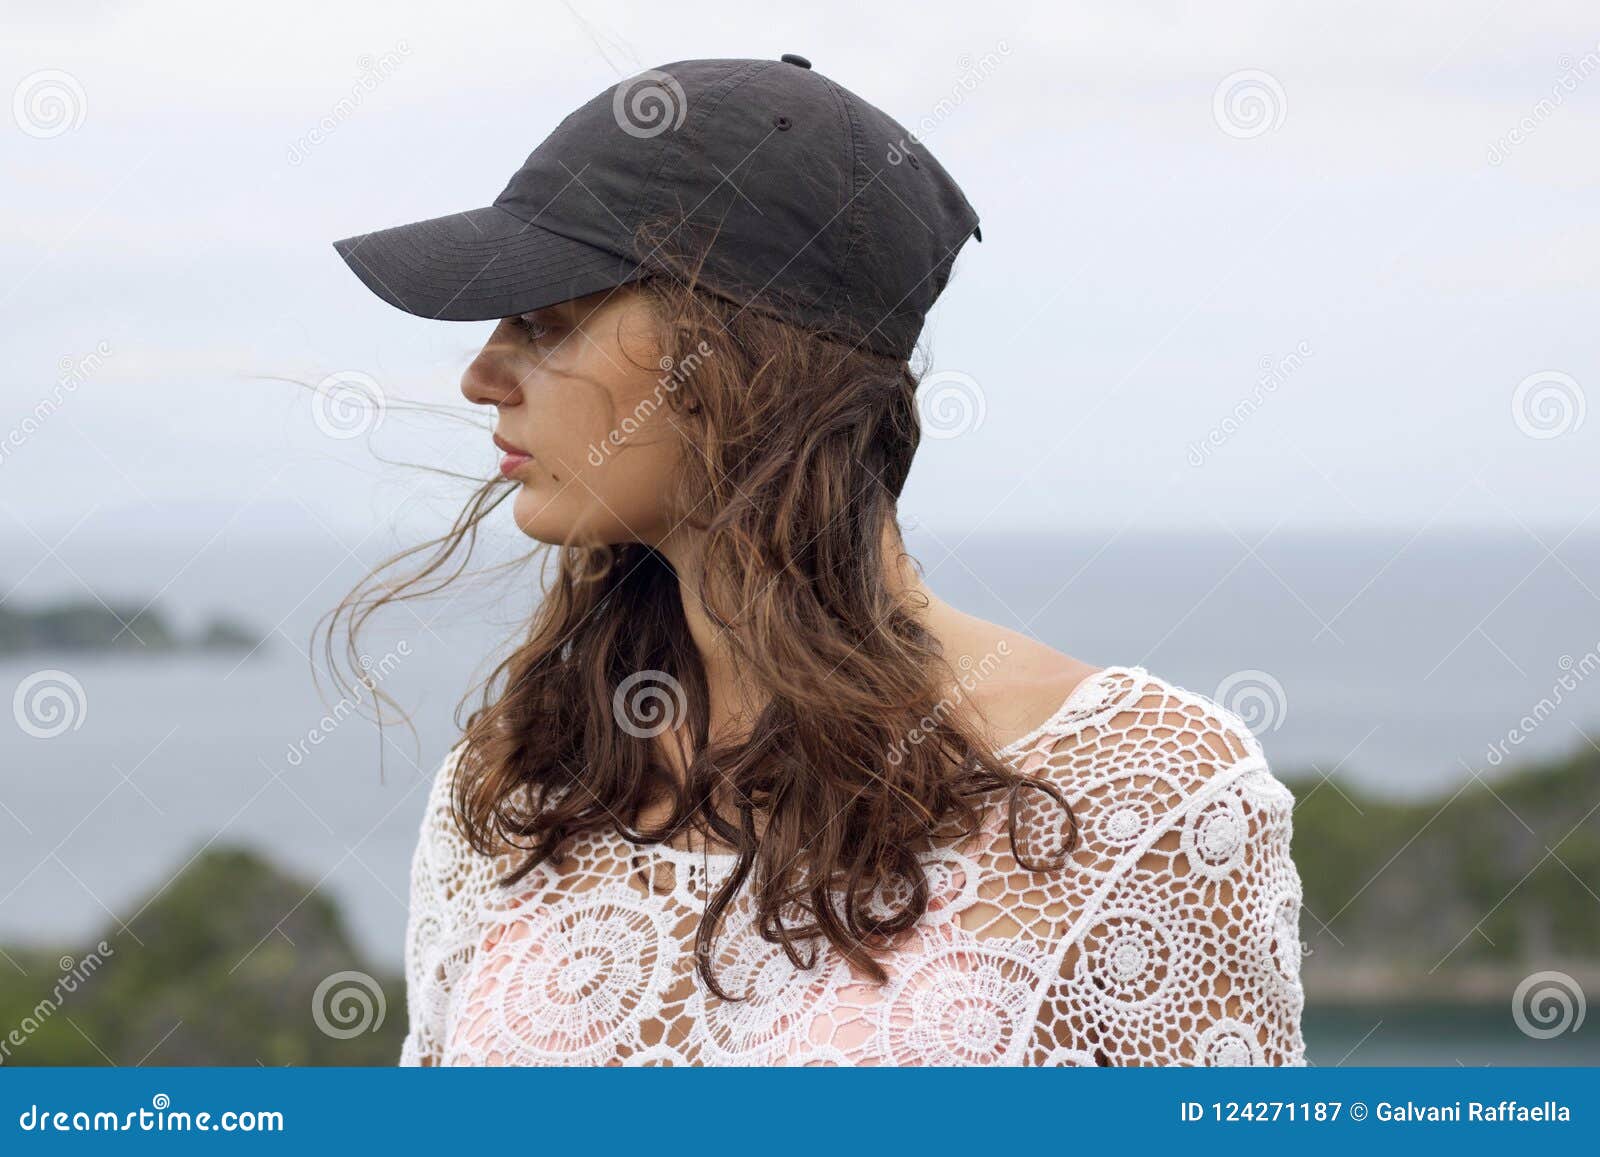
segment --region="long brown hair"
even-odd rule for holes
[[[663,389],[657,395],[686,444],[672,494],[675,510],[704,540],[698,599],[721,633],[743,684],[766,704],[738,742],[711,743],[706,678],[685,618],[679,578],[664,556],[643,543],[559,547],[524,639],[486,679],[465,723],[452,800],[456,821],[475,851],[514,857],[503,883],[515,883],[581,833],[610,829],[636,843],[674,841],[693,832],[734,852],[735,866],[709,900],[696,936],[697,969],[710,991],[729,1000],[710,967],[728,903],[749,884],[759,931],[801,968],[813,963],[818,935],[880,983],[886,974],[873,956],[924,915],[930,898],[919,851],[978,830],[990,805],[1006,807],[1014,856],[1031,872],[1056,868],[1077,843],[1077,824],[1060,792],[1000,759],[942,691],[951,672],[908,594],[885,581],[900,561],[883,548],[920,436],[916,375],[908,364],[726,300],[698,285],[699,263],[661,240],[674,232],[659,225],[639,239],[652,273],[638,283],[659,322]],[[351,593],[326,621],[329,655],[338,623],[348,624],[348,655],[363,624],[387,603],[434,593],[463,572],[480,524],[514,488],[498,478],[481,487],[447,534],[389,561]],[[1019,792],[1042,791],[1066,812],[1064,847],[1031,857],[1016,838]],[[653,739],[670,724],[688,744],[682,773],[665,766]],[[645,831],[637,826],[646,807],[672,801],[668,817]],[[391,567],[417,558],[422,565],[398,582],[384,578]]]

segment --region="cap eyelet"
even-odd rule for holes
[[[792,121],[786,115],[776,115],[773,121],[774,127],[779,131],[787,131],[792,125]]]
[[[921,169],[920,161],[915,153],[908,152],[907,155],[910,166],[915,169]]]

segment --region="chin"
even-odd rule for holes
[[[555,546],[598,546],[626,540],[628,536],[611,526],[603,511],[574,510],[571,492],[553,499],[538,488],[523,484],[513,499],[513,519],[523,534],[539,542]]]
[[[523,534],[540,542],[559,546],[567,542],[574,529],[573,521],[560,507],[560,503],[525,483],[517,491],[513,501],[513,519]]]

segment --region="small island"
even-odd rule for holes
[[[248,653],[261,647],[263,640],[248,629],[223,617],[211,619],[190,635],[178,631],[164,614],[153,607],[120,606],[87,600],[61,602],[28,610],[0,604],[0,656],[34,653],[111,654],[164,654],[184,652]]]

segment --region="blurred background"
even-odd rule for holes
[[[1586,414],[1600,378],[1594,271],[1600,264],[1600,13],[1576,0],[1318,4],[814,4],[784,8],[553,0],[544,4],[281,4],[248,20],[203,4],[8,3],[0,24],[0,167],[0,788],[0,1064],[392,1063],[404,1028],[400,962],[410,856],[428,782],[455,735],[454,708],[527,612],[538,576],[527,567],[391,616],[365,645],[373,674],[416,724],[381,731],[328,681],[310,629],[374,563],[444,527],[469,489],[423,467],[489,476],[497,458],[484,429],[439,410],[490,327],[401,315],[365,291],[330,248],[333,238],[484,204],[565,112],[624,77],[680,58],[801,54],[912,130],[959,179],[984,221],[925,333],[924,443],[902,508],[913,551],[942,597],[1097,664],[1139,664],[1240,711],[1296,794],[1309,1058],[1319,1064],[1600,1064],[1600,1036],[1585,997],[1600,988],[1600,419]],[[524,552],[505,510],[479,557],[493,564]]]

